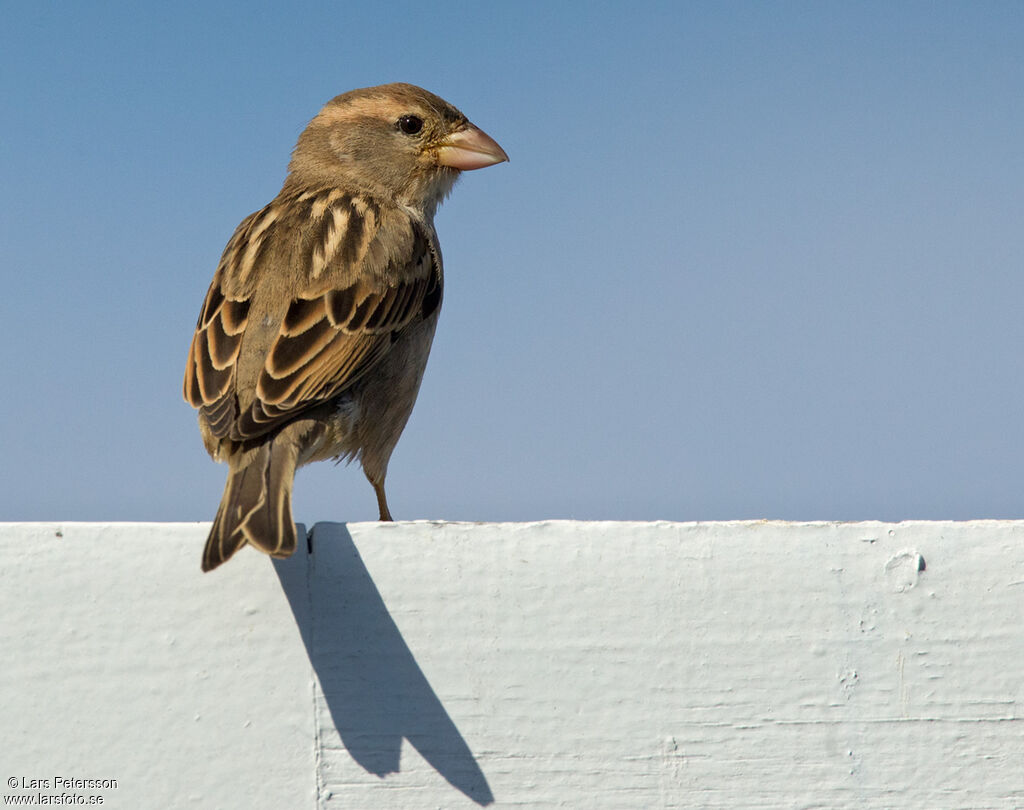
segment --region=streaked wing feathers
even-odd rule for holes
[[[229,394],[234,374],[234,366],[238,356],[247,319],[250,302],[226,299],[222,293],[216,277],[205,300],[190,348],[184,383],[184,397],[194,408],[205,407],[218,411],[222,400]]]
[[[424,305],[437,277],[431,276],[385,286],[373,285],[361,280],[346,289],[328,291],[315,299],[298,298],[292,301],[282,323],[281,332],[272,347],[257,383],[256,397],[250,410],[240,417],[238,429],[244,435],[258,435],[283,417],[334,396],[357,380],[378,361],[391,346],[392,335],[425,316]]]
[[[244,221],[229,243],[206,298],[192,342],[184,384],[185,399],[203,412],[212,435],[237,441],[258,437],[303,411],[333,397],[362,377],[389,350],[399,331],[433,314],[442,301],[440,260],[427,235],[407,219],[394,234],[385,232],[385,217],[362,202],[333,191],[326,195],[304,195],[292,201],[288,211],[275,210],[272,205]],[[266,244],[291,232],[309,262],[304,270],[306,290],[288,303],[276,335],[264,356],[239,357],[257,280],[270,258],[281,254]],[[238,364],[263,363],[255,378],[255,391],[245,395],[237,391]],[[362,270],[352,266],[353,261],[361,262]]]

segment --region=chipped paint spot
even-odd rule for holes
[[[915,587],[918,583],[920,573],[926,570],[924,557],[915,551],[903,551],[890,558],[885,565],[885,570],[891,586],[895,592],[902,593]]]

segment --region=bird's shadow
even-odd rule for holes
[[[400,744],[404,737],[446,781],[480,806],[491,804],[494,796],[473,754],[424,675],[389,612],[344,524],[319,523],[311,530],[308,555],[301,550],[286,560],[274,560],[274,567],[289,602],[333,722],[347,751],[364,770],[381,777],[400,771]]]

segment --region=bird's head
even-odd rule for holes
[[[350,91],[329,101],[299,137],[289,168],[288,183],[301,187],[326,185],[343,188],[415,208],[430,216],[448,193],[461,171],[481,168],[509,160],[502,148],[454,107],[436,95],[413,85],[398,83]]]

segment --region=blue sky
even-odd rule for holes
[[[0,44],[3,136],[0,140],[0,257],[5,287],[0,306],[5,331],[0,520],[212,520],[226,471],[208,459],[180,392],[185,353],[206,286],[235,224],[277,194],[295,137],[326,100],[347,89],[390,81],[411,81],[446,97],[503,145],[512,162],[466,175],[437,217],[448,278],[444,310],[417,408],[392,459],[387,489],[395,517],[479,520],[584,519],[865,519],[1023,517],[1022,349],[1024,336],[1024,6],[1018,3],[275,3],[15,3],[7,4]],[[374,519],[374,495],[358,469],[319,464],[298,473],[294,513],[301,522]]]

